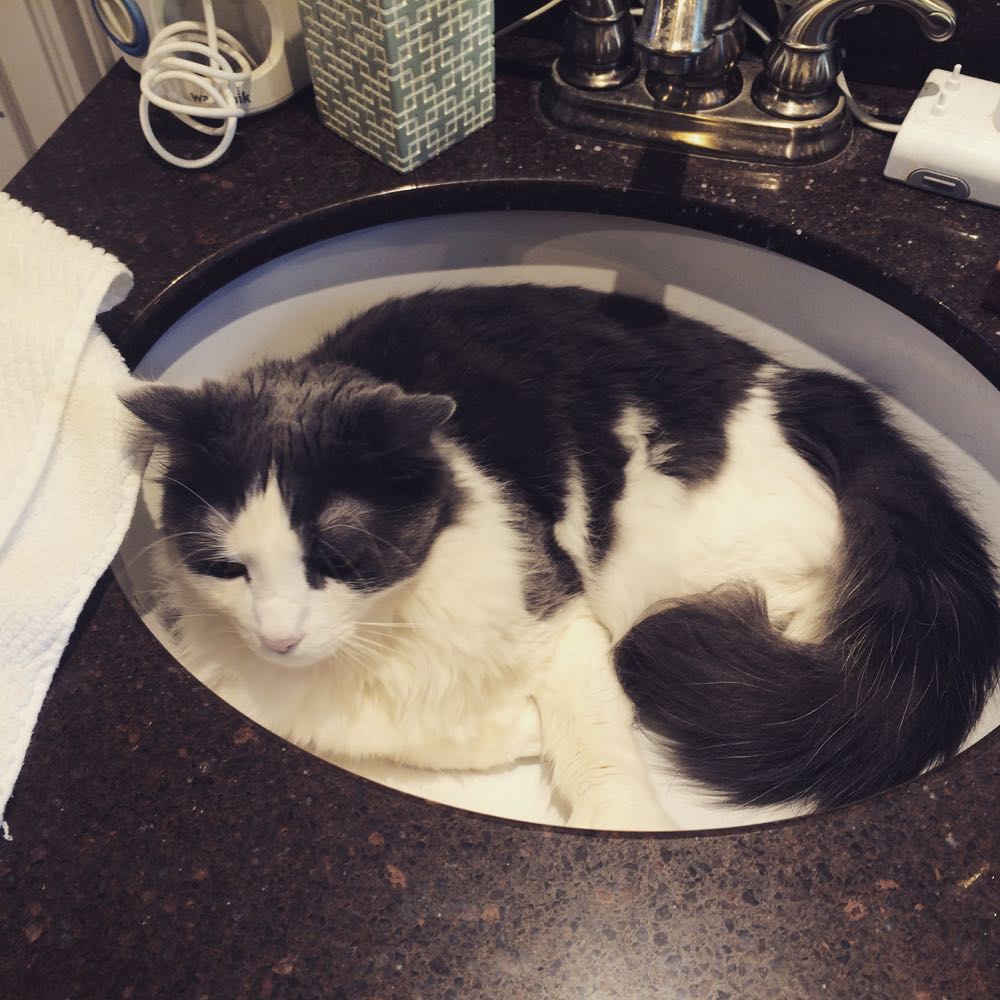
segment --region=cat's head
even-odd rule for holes
[[[151,383],[123,399],[160,455],[162,470],[162,528],[181,560],[175,571],[213,612],[223,614],[257,655],[289,668],[312,664],[357,641],[358,625],[386,613],[386,601],[420,570],[438,533],[447,525],[456,500],[450,475],[432,437],[455,411],[449,396],[407,393],[345,366],[312,367],[292,362],[266,362],[227,382],[208,382],[194,391]]]

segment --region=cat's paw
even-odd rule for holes
[[[656,802],[647,802],[627,804],[617,803],[581,802],[574,806],[567,821],[567,826],[579,828],[615,831],[667,831],[677,829],[676,825]]]

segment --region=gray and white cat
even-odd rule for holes
[[[996,682],[1000,620],[995,573],[982,537],[929,460],[893,429],[872,391],[836,375],[787,368],[751,346],[640,300],[573,289],[521,285],[439,291],[387,302],[351,320],[303,358],[265,363],[194,391],[148,384],[125,399],[162,459],[163,564],[176,632],[212,687],[267,727],[327,757],[358,760],[384,759],[434,769],[487,769],[539,755],[575,826],[668,829],[637,746],[637,725],[661,742],[664,755],[687,774],[737,803],[842,804],[911,777],[958,749]]]

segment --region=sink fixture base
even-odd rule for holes
[[[852,131],[851,117],[842,97],[828,114],[807,120],[774,117],[758,109],[751,97],[752,70],[745,73],[739,96],[721,107],[692,111],[667,106],[652,96],[642,75],[629,83],[611,89],[586,90],[564,81],[556,64],[542,86],[540,108],[552,122],[571,131],[654,148],[675,149],[702,154],[771,164],[814,163],[832,158],[848,144]]]

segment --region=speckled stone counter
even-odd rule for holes
[[[350,998],[673,998],[842,997],[970,1000],[1000,996],[999,734],[933,774],[853,807],[804,820],[706,835],[611,835],[535,827],[469,814],[414,799],[340,772],[246,721],[173,663],[141,625],[116,585],[106,577],[95,591],[52,685],[7,814],[14,840],[0,844],[0,996],[15,998]],[[164,166],[147,150],[136,123],[136,78],[121,67],[109,75],[9,186],[9,193],[120,257],[136,274],[135,291],[102,324],[132,363],[195,300],[243,270],[305,241],[388,220],[469,209],[542,208],[620,213],[690,225],[765,246],[842,276],[928,325],[1000,386],[1000,317],[980,305],[1000,252],[1000,211],[935,198],[880,179],[889,139],[860,129],[840,158],[809,168],[769,168],[667,155],[561,133],[535,110],[543,59],[522,59],[514,43],[499,64],[497,121],[411,175],[401,176],[358,153],[318,124],[308,92],[275,113],[241,124],[232,155],[209,172],[184,172]]]

